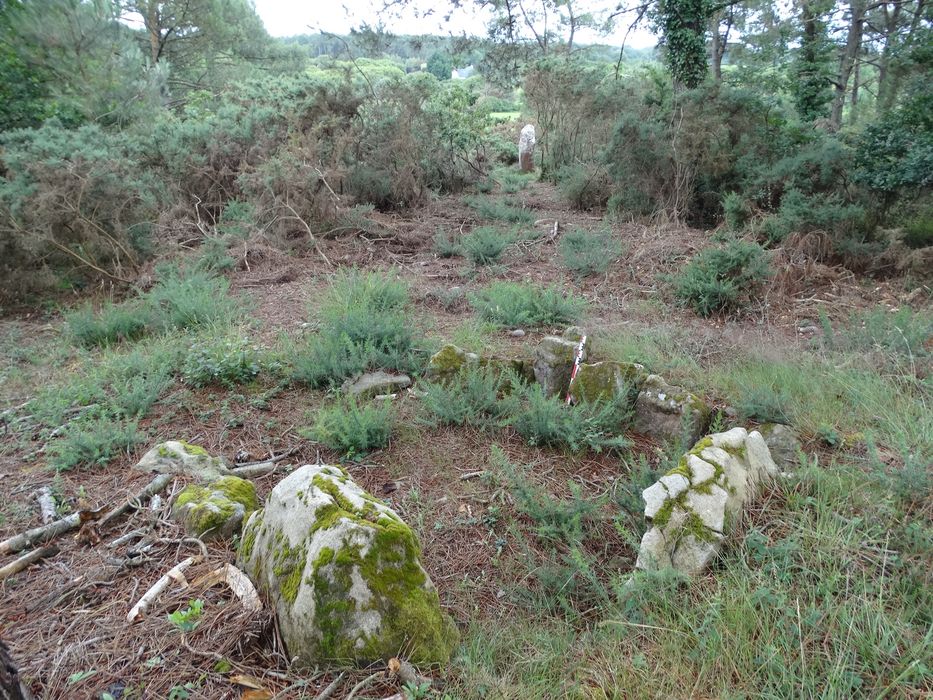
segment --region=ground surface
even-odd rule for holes
[[[625,623],[628,651],[601,655],[592,636],[602,626],[600,601],[571,593],[572,615],[541,608],[538,563],[560,559],[561,547],[535,536],[537,524],[518,509],[507,477],[494,465],[489,444],[498,443],[512,464],[526,465],[525,475],[549,494],[598,501],[606,523],[589,529],[581,544],[584,557],[602,566],[593,576],[604,581],[631,568],[641,527],[638,495],[649,473],[670,457],[664,446],[636,436],[631,456],[579,455],[530,447],[512,432],[426,427],[418,423],[418,399],[408,395],[398,397],[399,419],[391,445],[345,466],[361,485],[393,506],[421,537],[425,566],[440,591],[442,602],[464,632],[467,661],[434,672],[450,697],[717,697],[729,686],[737,696],[756,693],[740,676],[711,679],[702,665],[665,689],[650,683],[666,673],[643,655],[668,646],[662,639],[637,637],[649,621]],[[821,314],[840,323],[858,309],[903,307],[912,289],[901,280],[860,279],[840,268],[793,261],[789,254],[762,302],[735,317],[704,320],[673,304],[661,277],[675,272],[709,241],[709,234],[672,225],[610,224],[625,250],[604,275],[578,280],[562,268],[551,233],[555,219],[562,230],[605,226],[600,215],[570,211],[548,185],[535,184],[509,198],[532,209],[540,238],[511,245],[498,267],[475,270],[462,257],[440,258],[432,250],[435,231],[469,232],[479,222],[475,211],[458,198],[442,198],[405,217],[377,215],[379,233],[348,234],[320,242],[321,252],[335,265],[394,270],[410,284],[416,316],[428,337],[453,341],[469,349],[528,355],[548,329],[530,329],[522,339],[482,325],[463,296],[495,279],[556,284],[585,296],[591,303],[583,324],[605,342],[605,357],[639,360],[677,382],[694,382],[746,353],[788,364],[812,351],[815,323]],[[39,696],[52,698],[121,697],[247,698],[235,674],[250,676],[279,698],[314,697],[336,674],[305,674],[289,667],[267,614],[245,614],[227,589],[219,586],[167,593],[144,621],[132,626],[123,621],[131,604],[176,561],[199,552],[168,519],[167,507],[121,519],[90,544],[69,535],[57,539],[61,553],[1,584],[0,631]],[[327,396],[295,386],[281,388],[261,379],[239,389],[192,389],[175,382],[140,424],[148,441],[101,467],[53,474],[41,452],[43,436],[7,427],[0,440],[0,540],[39,524],[34,492],[50,485],[67,507],[119,504],[150,479],[130,468],[149,446],[166,439],[183,439],[232,460],[241,452],[253,461],[294,449],[286,465],[337,459],[299,434]],[[333,272],[314,249],[298,256],[247,248],[230,276],[232,290],[249,298],[257,342],[273,344],[284,334],[300,336]],[[83,370],[82,360],[62,337],[62,320],[56,312],[20,312],[0,320],[5,351],[0,409],[23,404],[41,387]],[[900,680],[893,664],[870,681],[881,696],[930,697],[930,680],[915,679],[916,664]],[[794,498],[794,488],[768,493],[744,530],[788,529],[786,501]],[[115,538],[154,521],[160,541],[143,557],[129,557],[127,545],[111,546]],[[206,609],[198,629],[181,635],[165,616],[199,597]],[[526,630],[531,619],[543,620],[500,658],[485,658],[483,648],[499,648],[502,626]],[[211,543],[207,560],[190,571],[189,581],[236,557],[232,548]],[[708,381],[699,388],[720,408],[731,400],[727,382]],[[398,690],[391,682],[378,680],[366,687],[363,697],[382,698]],[[930,638],[912,639],[928,610],[906,626],[905,641],[930,651]],[[804,433],[811,454],[826,453],[813,431]],[[262,498],[281,476],[273,475],[256,480]],[[651,356],[621,358],[622,348],[650,348]],[[627,506],[627,530],[611,513]],[[856,439],[851,449],[854,460],[866,450]],[[538,671],[547,683],[535,684],[525,676]],[[820,687],[816,675],[797,690]],[[359,681],[369,672],[354,671],[350,680]],[[555,658],[540,660],[546,646]],[[335,697],[350,692],[347,680]],[[929,518],[927,503],[917,517]]]

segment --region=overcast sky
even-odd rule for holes
[[[382,21],[387,31],[398,34],[484,35],[485,17],[471,5],[466,9],[455,10],[447,17],[449,5],[441,0],[415,0],[401,16],[380,15],[378,9],[383,4],[377,0],[315,0],[311,2],[296,0],[254,0],[256,9],[269,33],[274,36],[289,36],[306,33],[315,33],[321,29],[334,33],[345,34],[364,23],[375,25]],[[589,33],[580,33],[577,41],[621,44],[627,24],[623,23],[612,35],[602,37]],[[626,45],[635,48],[653,47],[657,40],[648,30],[637,30],[630,34]],[[420,15],[432,8],[443,8],[425,16]]]

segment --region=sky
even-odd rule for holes
[[[485,34],[485,17],[470,3],[464,3],[467,7],[451,11],[449,18],[445,17],[449,6],[441,0],[414,0],[400,16],[384,13],[380,16],[379,9],[383,4],[378,0],[259,0],[254,0],[257,12],[262,19],[269,34],[273,36],[290,36],[307,33],[316,33],[321,30],[343,35],[365,22],[375,26],[382,21],[387,31],[398,34],[420,34],[459,35],[463,33],[479,36]],[[624,22],[609,36],[600,36],[590,32],[578,34],[578,40],[587,43],[605,43],[620,45],[628,22]],[[631,32],[625,45],[634,48],[646,48],[655,46],[656,38],[648,31],[643,29]],[[426,16],[420,16],[432,7],[445,9],[432,12]]]

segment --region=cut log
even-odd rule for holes
[[[22,571],[31,565],[41,560],[59,554],[59,549],[55,546],[47,546],[30,552],[8,564],[0,569],[0,582]]]
[[[159,579],[142,597],[132,608],[127,615],[127,621],[131,623],[138,621],[148,612],[149,608],[173,581],[180,583],[183,588],[187,588],[187,581],[182,573],[192,565],[201,561],[202,556],[194,556],[180,562]]]
[[[55,501],[50,487],[43,487],[37,491],[36,496],[40,509],[41,517],[43,524],[49,524],[55,521],[56,517],[56,510]]]

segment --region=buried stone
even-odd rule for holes
[[[189,485],[177,497],[172,514],[173,519],[180,521],[188,534],[204,539],[217,539],[228,538],[239,532],[243,523],[260,506],[253,482],[234,476],[225,476],[207,486]]]
[[[361,398],[372,398],[379,395],[391,394],[411,386],[411,379],[406,375],[393,375],[380,371],[363,374],[351,380],[346,381],[341,388],[344,393]]]
[[[187,476],[203,482],[215,480],[228,473],[227,465],[222,458],[212,456],[202,447],[182,441],[166,441],[155,446],[144,455],[134,467],[138,471]]]
[[[661,376],[652,374],[645,377],[635,403],[635,413],[634,428],[636,432],[663,440],[681,440],[687,444],[693,444],[703,433],[709,422],[711,411],[707,403],[699,397],[679,387],[669,386]]]
[[[760,433],[736,427],[730,431],[710,435],[697,442],[676,467],[643,492],[646,518],[651,525],[642,539],[636,563],[638,569],[654,570],[672,567],[688,575],[697,575],[717,557],[722,539],[730,533],[741,518],[745,508],[758,494],[763,483],[777,474],[778,470]]]
[[[416,535],[393,510],[364,491],[339,466],[307,465],[293,472],[274,488],[262,510],[254,513],[245,527],[238,556],[239,566],[249,575],[274,608],[289,655],[308,668],[323,663],[365,665],[404,653],[415,664],[446,663],[458,641],[457,629],[440,608],[438,594],[420,562],[420,547]]]

